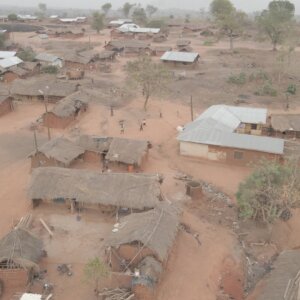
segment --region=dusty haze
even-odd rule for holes
[[[0,4],[22,6],[37,6],[39,2],[47,3],[48,7],[76,8],[82,8],[86,9],[90,8],[92,9],[99,8],[103,3],[107,2],[111,2],[114,8],[117,8],[127,1],[117,0],[106,1],[92,0],[31,0],[0,0]],[[162,9],[169,8],[193,9],[208,8],[210,1],[206,0],[184,0],[186,1],[178,0],[142,0],[138,1],[128,1],[133,3],[135,2],[139,2],[142,4],[146,4],[150,3],[156,5]],[[268,0],[231,0],[236,6],[238,8],[249,12],[254,11],[261,10],[267,6],[270,1]],[[294,0],[293,2],[296,6],[297,13],[300,13],[300,0]]]

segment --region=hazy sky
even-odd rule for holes
[[[161,8],[174,8],[195,9],[206,8],[209,6],[210,0],[133,0],[131,1],[119,0],[80,0],[18,0],[0,0],[0,4],[14,5],[19,6],[37,6],[39,2],[47,3],[48,7],[81,8],[89,8],[93,9],[98,8],[105,2],[112,2],[113,7],[117,8],[121,6],[124,2],[131,2],[133,3],[140,2],[141,4],[150,3],[154,4]],[[246,11],[255,11],[260,10],[266,7],[270,0],[231,0],[236,6],[237,8],[242,9]],[[296,6],[297,13],[300,13],[300,0],[294,0],[292,1]]]

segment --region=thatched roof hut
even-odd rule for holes
[[[298,114],[275,114],[271,116],[271,127],[276,131],[282,132],[291,131],[295,131],[299,132],[300,130],[300,115]]]
[[[41,77],[36,77],[24,80],[20,79],[15,80],[12,85],[11,92],[12,95],[16,95],[36,97],[41,97],[40,91],[43,91],[45,95],[51,97],[51,96],[56,97],[65,97],[75,92],[77,87],[75,83],[66,82],[57,80],[51,76],[39,76]]]
[[[28,231],[24,229],[19,228],[13,230],[0,240],[0,268],[13,269],[17,268],[30,269],[38,269],[38,263],[43,255],[43,245],[42,241],[33,235]]]
[[[89,96],[86,93],[79,91],[63,99],[53,107],[53,108],[50,112],[57,116],[62,118],[67,117],[74,115],[75,115],[76,111],[78,111],[83,108],[87,108],[89,100]]]
[[[259,295],[254,299],[261,300],[280,300],[284,299],[297,300],[298,291],[299,285],[297,279],[297,277],[299,282],[300,258],[300,250],[289,250],[281,253],[276,260],[273,266],[272,270],[264,280],[263,278],[264,283],[259,291]]]
[[[130,165],[140,166],[142,162],[143,157],[147,154],[148,148],[149,143],[146,141],[129,139],[121,138],[113,138],[110,144],[108,152],[106,155],[106,159],[111,162],[118,162]]]
[[[170,249],[172,246],[177,234],[179,223],[179,213],[174,207],[168,204],[159,205],[154,209],[141,213],[136,213],[126,216],[121,219],[117,232],[113,232],[106,242],[107,246],[117,248],[122,245],[135,243],[139,242],[152,251],[161,262],[166,260]]]
[[[78,145],[83,148],[87,151],[95,152],[101,154],[105,154],[108,152],[111,142],[113,138],[109,137],[105,137],[88,135],[81,135],[78,139],[76,143]]]
[[[29,191],[29,195],[30,199],[48,199],[48,200],[61,198],[66,199],[75,199],[78,203],[97,204],[112,206],[129,208],[141,210],[155,207],[159,204],[161,196],[160,184],[158,175],[146,174],[110,173],[104,173],[86,170],[80,170],[50,167],[38,168],[33,171]]]
[[[58,137],[47,142],[40,147],[39,146],[38,152],[43,154],[44,155],[49,159],[53,159],[61,163],[66,166],[70,165],[74,160],[84,153],[85,150],[81,147],[76,145],[67,139],[62,137]],[[29,156],[31,157],[35,156],[37,153],[36,151]]]

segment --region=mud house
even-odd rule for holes
[[[81,135],[78,139],[76,143],[76,144],[85,149],[84,155],[83,158],[85,162],[94,163],[102,163],[109,149],[112,139],[111,137],[106,137],[87,135]]]
[[[80,114],[86,111],[88,107],[88,96],[80,91],[78,92],[66,97],[56,104],[52,110],[47,113],[43,114],[43,125],[52,128],[59,128],[63,129],[68,126],[78,118]]]
[[[82,70],[91,70],[96,68],[96,62],[98,59],[93,52],[81,53],[69,52],[71,53],[66,53],[64,54],[64,58],[65,66],[68,68],[78,68]]]
[[[30,155],[31,161],[31,168],[52,166],[57,167],[69,167],[84,154],[84,149],[68,140],[68,139],[62,137],[58,137],[51,140],[47,142],[41,146],[35,151]]]
[[[60,81],[55,79],[51,76],[46,76],[42,76],[31,78],[25,79],[18,79],[13,82],[11,88],[11,92],[15,100],[22,101],[43,101],[45,97],[45,99],[49,102],[55,103],[60,100],[74,93],[78,89],[78,85],[74,83],[66,81]],[[40,93],[43,91],[44,95]]]
[[[82,29],[73,28],[65,27],[67,28],[55,29],[51,29],[47,31],[48,36],[52,38],[57,38],[72,39],[76,39],[84,37],[85,31]]]
[[[181,40],[177,40],[176,45],[176,46],[179,52],[180,51],[181,51],[187,47],[190,47],[191,45],[191,41],[186,39],[179,39]]]
[[[102,61],[111,62],[115,60],[116,56],[116,52],[114,51],[105,51],[107,50],[100,52],[99,56],[99,60]]]
[[[13,66],[13,67],[6,69],[1,70],[1,81],[5,83],[10,83],[17,79],[24,79],[29,75],[29,71],[26,70],[18,66]]]
[[[163,272],[163,267],[161,263],[151,256],[147,256],[137,265],[138,275],[133,277],[132,282],[132,290],[136,298],[142,300],[155,300],[155,289],[158,283]]]
[[[162,43],[166,41],[167,41],[167,35],[162,33],[158,34],[156,34],[153,38],[153,42],[156,43]]]
[[[161,57],[165,52],[169,52],[172,51],[172,47],[168,46],[153,46],[151,47],[152,55],[156,56],[160,56]]]
[[[126,216],[120,220],[119,224],[116,224],[112,233],[106,243],[108,250],[108,260],[113,269],[119,271],[126,269],[126,267],[135,268],[145,257],[150,256],[162,263],[166,262],[170,250],[175,240],[177,234],[179,223],[179,212],[172,206],[166,203],[162,203],[154,209],[141,213],[136,213]]]
[[[178,52],[168,51],[163,54],[160,59],[163,63],[167,64],[174,67],[184,66],[185,68],[187,67],[194,68],[196,67],[199,60],[200,56],[198,53],[188,52]]]
[[[0,240],[0,281],[2,281],[4,285],[4,289],[17,288],[25,289],[33,277],[33,275],[39,271],[38,263],[44,254],[42,241],[26,230],[21,228],[15,228]]]
[[[268,300],[266,299],[279,300],[284,299],[297,300],[299,293],[299,281],[300,259],[300,250],[286,250],[279,255],[275,261],[272,267],[270,272],[262,280],[254,291],[255,296],[250,294],[250,296],[246,299],[253,300]]]
[[[44,64],[59,67],[57,68],[62,68],[63,64],[63,60],[60,58],[58,56],[46,53],[38,53],[40,54],[36,55],[35,60]]]
[[[281,160],[284,152],[284,140],[276,138],[261,136],[262,126],[266,124],[267,116],[267,111],[263,109],[241,107],[237,107],[222,105],[213,105],[205,111],[194,121],[184,126],[183,132],[180,132],[177,138],[180,144],[180,154],[183,155],[197,157],[229,163],[244,164],[264,158]]]
[[[300,115],[298,114],[275,114],[270,116],[270,123],[269,134],[284,138],[300,138]]]
[[[0,116],[2,116],[12,111],[13,111],[13,98],[9,95],[0,95]]]
[[[33,170],[29,191],[29,195],[34,207],[42,202],[55,203],[64,203],[73,209],[76,207],[81,209],[85,208],[96,209],[103,212],[117,212],[120,208],[141,211],[155,207],[161,200],[160,179],[159,175],[147,174],[113,173],[106,173],[84,170],[80,170],[52,167],[47,167],[43,168],[37,168]]]
[[[134,40],[117,40],[115,41],[111,41],[106,44],[105,49],[107,50],[114,51],[120,53],[122,53],[127,56],[136,55],[140,55],[151,54],[151,51],[150,44],[145,42]]]
[[[183,33],[190,33],[201,32],[203,28],[201,25],[195,24],[187,24],[185,25],[184,25],[183,29]]]
[[[119,138],[113,138],[110,144],[109,149],[105,157],[105,158],[108,163],[108,167],[113,170],[133,171],[142,170],[146,162],[148,156],[149,142],[145,141],[129,139]]]

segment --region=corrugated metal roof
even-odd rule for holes
[[[190,52],[179,52],[167,51],[167,52],[163,54],[163,55],[160,59],[164,61],[169,61],[184,62],[191,63],[195,61],[199,56],[199,54],[198,53]]]
[[[57,56],[51,54],[45,53],[40,53],[36,55],[35,59],[38,60],[48,62],[52,62],[52,63],[58,60],[59,60],[61,59]]]
[[[17,54],[16,53],[15,51],[0,51],[0,59],[3,59],[13,57]]]
[[[205,144],[226,147],[234,148],[257,151],[276,154],[283,154],[284,150],[284,140],[276,138],[235,133],[231,132],[226,132],[221,130],[215,129],[204,129],[200,130],[194,130],[184,131],[178,136],[178,140],[182,141]]]
[[[34,294],[26,293],[22,295],[20,299],[21,300],[40,300],[42,299],[42,295],[36,294]]]
[[[284,141],[281,139],[237,133],[235,131],[241,123],[246,123],[255,124],[266,123],[267,115],[267,110],[265,109],[238,107],[222,105],[213,105],[204,112],[193,122],[186,125],[183,132],[178,135],[178,140],[182,141],[205,144],[219,146],[243,149],[278,154],[283,154],[284,148]]]
[[[218,120],[223,123],[230,122],[234,122],[237,118],[241,123],[258,124],[266,124],[267,118],[267,109],[257,108],[239,107],[224,105],[214,105],[210,107],[205,111],[201,114],[197,120],[211,117],[212,118]],[[236,126],[234,129],[238,128]]]
[[[142,33],[158,33],[160,32],[160,28],[144,28],[140,27],[137,25],[133,23],[129,24],[124,24],[119,27],[118,30],[122,32]]]
[[[23,62],[21,59],[15,56],[13,57],[2,59],[0,61],[0,67],[5,68],[5,69],[19,64]]]

